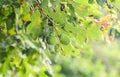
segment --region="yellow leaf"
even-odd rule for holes
[[[30,20],[30,14],[27,14],[22,17],[23,21],[25,21],[25,22]]]
[[[11,29],[7,32],[11,35],[15,35],[16,34],[15,29],[16,28],[13,28]]]
[[[116,30],[119,32],[120,34],[120,28]]]

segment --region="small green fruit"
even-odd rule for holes
[[[57,38],[54,36],[49,36],[47,39],[47,43],[51,45],[53,45],[57,43]]]
[[[60,42],[65,45],[68,45],[70,42],[70,40],[67,35],[62,34],[60,37]]]

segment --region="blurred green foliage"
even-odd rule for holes
[[[119,61],[120,59],[119,55],[120,47],[120,11],[119,7],[120,1],[118,0],[0,0],[0,77],[119,77],[120,73],[120,65]]]

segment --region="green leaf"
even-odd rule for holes
[[[97,40],[101,39],[102,35],[102,32],[100,31],[100,27],[93,24],[94,25],[88,25],[88,27],[86,31],[86,36],[91,40]]]
[[[30,10],[29,6],[27,6],[25,4],[19,9],[21,9],[23,10],[22,14],[24,15],[29,13],[30,11]]]
[[[43,0],[41,4],[41,7],[44,8],[48,8],[48,0]]]
[[[0,68],[0,70],[1,68],[0,73],[2,73],[4,76],[10,67],[9,66],[10,61],[9,58],[6,58],[5,61]]]
[[[104,4],[106,0],[96,0],[96,1],[99,5],[103,5]]]
[[[72,17],[75,17],[75,10],[72,4],[68,4],[69,9],[70,7],[70,12]]]
[[[38,10],[36,10],[31,17],[30,21],[31,19],[31,23],[28,25],[27,29],[27,33],[34,38],[35,38],[39,37],[42,33],[42,26],[44,25],[41,25],[41,21],[42,23],[40,16],[40,14]]]
[[[0,0],[0,5],[5,5],[9,3],[11,1],[7,0]]]
[[[71,46],[72,45],[63,45],[62,47],[63,51],[62,49],[62,54],[66,56],[70,56],[72,54],[72,50],[73,50]]]
[[[95,1],[93,0],[88,0],[88,3],[93,3]]]
[[[115,0],[110,0],[111,2],[115,2]]]

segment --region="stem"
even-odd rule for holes
[[[41,7],[40,9],[39,1],[37,0],[39,8],[39,10],[46,18],[52,22],[53,26],[55,29],[59,37],[60,36],[59,32],[60,33],[57,27],[55,26],[58,25],[58,24],[53,21],[44,11]]]
[[[17,8],[14,7],[14,9],[16,20],[16,32],[18,35],[19,31],[19,22],[18,24],[19,19],[18,12]]]

